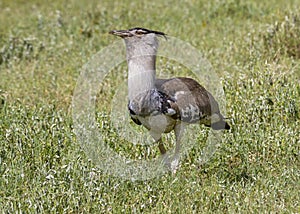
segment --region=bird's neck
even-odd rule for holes
[[[128,78],[128,92],[129,100],[131,100],[138,96],[140,94],[148,91],[155,88],[155,66],[156,56],[154,55],[148,55],[146,56],[140,56],[132,57],[128,58],[128,71],[129,69]]]

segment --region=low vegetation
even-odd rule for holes
[[[300,207],[300,152],[300,11],[298,1],[241,1],[237,0],[219,1],[181,1],[176,3],[169,1],[89,1],[85,3],[79,0],[63,1],[11,1],[5,0],[0,2],[0,197],[0,210],[4,213],[212,213],[299,213]],[[83,66],[92,56],[118,39],[106,33],[113,29],[124,29],[137,26],[159,30],[189,43],[198,49],[210,62],[219,76],[225,93],[227,116],[232,129],[222,134],[222,140],[215,154],[205,164],[199,164],[198,159],[207,137],[208,128],[204,128],[195,138],[199,140],[199,146],[195,146],[181,162],[181,167],[175,175],[167,173],[154,179],[133,181],[111,176],[98,167],[82,149],[74,130],[71,105],[74,89]],[[106,77],[97,94],[96,111],[97,124],[108,145],[118,154],[137,159],[159,156],[156,145],[145,146],[134,145],[119,138],[117,127],[112,127],[110,115],[112,100],[119,86],[126,82],[126,64],[122,63],[113,69]],[[192,76],[191,72],[180,64],[160,58],[157,66],[159,75],[165,73],[183,76]]]

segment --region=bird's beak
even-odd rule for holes
[[[113,30],[108,33],[110,34],[122,37],[122,38],[127,37],[129,37],[133,35],[127,30]]]

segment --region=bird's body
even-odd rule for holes
[[[211,94],[202,86],[196,81],[190,78],[179,77],[168,79],[156,79],[155,75],[156,71],[155,65],[158,42],[157,36],[166,36],[161,32],[153,31],[142,28],[134,28],[129,30],[111,31],[110,33],[124,38],[126,44],[126,48],[128,68],[128,96],[129,100],[128,107],[132,119],[136,124],[145,126],[150,131],[151,136],[159,143],[160,152],[164,154],[166,151],[161,140],[161,135],[175,130],[176,140],[176,153],[179,153],[181,136],[184,129],[188,124],[197,123],[212,127],[214,129],[229,129],[229,126],[220,112],[218,104]],[[178,164],[178,160],[175,160],[176,164]]]

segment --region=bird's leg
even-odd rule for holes
[[[175,125],[175,134],[176,138],[175,153],[173,159],[171,163],[171,169],[173,173],[175,173],[178,167],[180,158],[181,142],[180,143],[185,127],[186,126],[182,123]]]
[[[161,138],[158,140],[159,144],[158,146],[161,154],[164,155],[166,152],[165,146],[164,146]]]
[[[157,142],[160,144],[158,145],[162,158],[163,164],[169,168],[170,168],[170,164],[171,166],[169,158],[166,153],[167,152],[165,146],[163,144],[161,137],[155,142]]]

